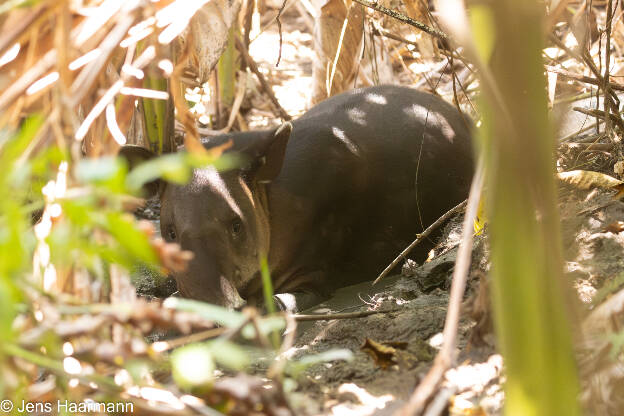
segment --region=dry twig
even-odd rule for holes
[[[377,283],[384,277],[403,259],[408,255],[411,250],[424,240],[435,230],[443,224],[449,219],[460,212],[466,207],[467,201],[464,201],[448,211],[426,229],[407,247],[382,271],[374,281],[373,286]]]
[[[477,213],[484,177],[484,163],[480,160],[473,180],[467,204],[467,209],[462,228],[462,235],[452,279],[450,299],[443,332],[443,344],[434,361],[433,365],[413,393],[408,402],[396,415],[409,416],[421,414],[440,383],[445,373],[453,364],[455,357],[456,340],[459,323],[461,303],[465,288],[469,270],[472,250],[472,233],[473,223]]]

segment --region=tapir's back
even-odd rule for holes
[[[455,168],[469,175],[460,175],[469,181],[472,168],[470,133],[470,120],[466,118],[452,106],[436,96],[409,88],[394,86],[378,86],[370,88],[357,89],[330,98],[320,103],[294,122],[294,129],[287,149],[285,177],[289,176],[288,168],[296,169],[301,177],[302,162],[316,168],[309,171],[316,177],[324,172],[331,175],[359,166],[365,167],[372,176],[367,179],[372,180],[380,173],[377,169],[394,169],[398,164],[406,168],[430,158],[443,162],[438,173],[444,174],[445,168],[452,168],[456,164]],[[422,166],[426,169],[437,170],[437,166]]]
[[[432,194],[445,193],[441,198],[455,201],[467,193],[473,168],[470,134],[470,121],[454,107],[433,95],[405,87],[391,86],[379,86],[350,91],[328,99],[314,107],[293,123],[294,128],[287,150],[285,164],[276,182],[297,194],[313,196],[315,201],[335,201],[337,197],[381,192],[386,193],[417,189],[420,197],[430,199],[421,203],[421,210],[439,212],[439,205],[448,206],[447,200],[438,204],[430,200]],[[431,222],[437,218],[426,215],[422,222]]]
[[[272,215],[293,220],[277,220],[271,249],[280,258],[291,258],[279,253],[297,250],[299,263],[305,263],[308,252],[310,259],[332,259],[341,264],[338,268],[351,269],[354,264],[362,265],[357,271],[363,279],[371,278],[378,266],[388,261],[409,241],[446,211],[467,196],[473,168],[469,121],[452,106],[435,96],[408,88],[393,86],[380,86],[350,91],[323,101],[293,123],[294,127],[287,149],[282,171],[271,186],[274,199],[281,202],[272,208]],[[287,266],[296,270],[300,264]],[[370,276],[361,276],[363,270]],[[295,230],[290,224],[298,224]]]

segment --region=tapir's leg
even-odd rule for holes
[[[327,298],[326,296],[322,296],[317,293],[311,292],[295,292],[293,293],[282,293],[274,295],[275,302],[280,309],[280,310],[295,313],[297,313],[310,308],[318,304]]]
[[[296,312],[300,312],[317,305],[328,298],[333,288],[328,287],[326,271],[316,271],[308,273],[299,274],[289,279],[290,289],[287,284],[278,289],[279,293],[275,294],[274,299],[278,307],[283,311]]]

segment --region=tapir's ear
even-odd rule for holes
[[[120,148],[118,155],[123,158],[128,162],[130,170],[137,166],[137,165],[153,158],[156,156],[153,152],[141,146],[133,145],[125,145]]]
[[[273,180],[280,173],[283,163],[288,142],[293,126],[290,122],[286,122],[276,129],[269,140],[262,156],[258,159],[254,177],[257,182],[268,182]]]
[[[134,145],[126,145],[121,147],[117,156],[124,158],[127,162],[130,170],[131,170],[138,165],[151,159],[156,157],[156,154],[143,147]],[[159,193],[161,186],[161,180],[157,180],[147,183],[143,187],[143,193],[146,198],[150,198]]]

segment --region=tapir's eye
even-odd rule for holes
[[[241,232],[242,228],[242,222],[240,218],[236,218],[232,221],[231,226],[232,233],[233,235],[237,235]]]
[[[175,240],[177,236],[174,228],[169,226],[166,232],[166,238],[170,240],[168,241],[175,241]]]

